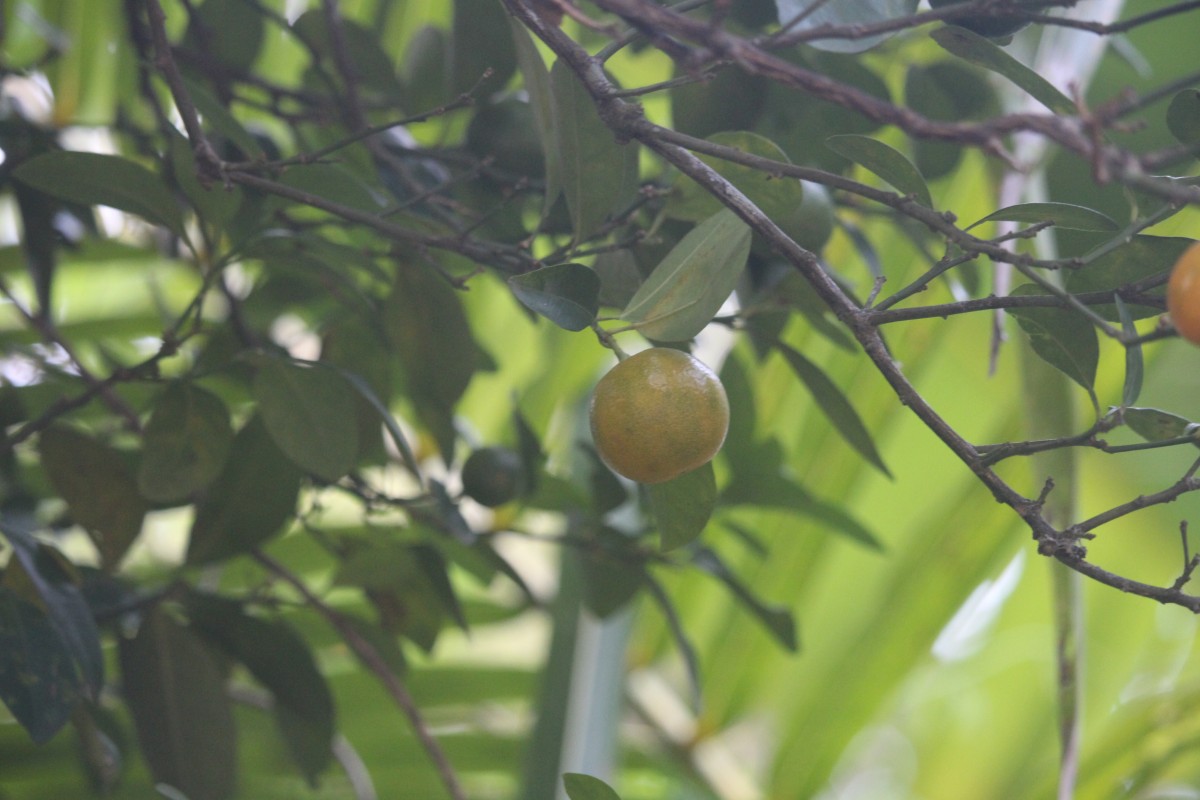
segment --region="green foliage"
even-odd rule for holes
[[[1177,3],[1129,4],[1122,39],[1043,22],[1070,3],[976,2],[877,0],[851,3],[745,0],[681,10],[652,2],[569,4],[507,0],[333,3],[28,0],[0,8],[0,193],[8,210],[0,252],[0,723],[0,796],[18,798],[185,796],[194,800],[361,797],[708,800],[737,796],[1107,797],[1197,784],[1200,765],[1185,745],[1192,735],[1195,588],[1195,351],[1175,340],[1162,297],[1170,268],[1197,236],[1197,93],[1191,84],[1195,11]],[[598,459],[584,424],[589,391],[616,353],[650,345],[685,348],[719,372],[730,401],[731,429],[716,460],[665,484],[635,486]],[[1093,579],[1055,618],[1079,612],[1090,664],[1050,648],[1051,590],[1035,552]],[[1081,724],[1078,776],[1054,761],[1053,704]]]

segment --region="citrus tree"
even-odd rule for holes
[[[1200,324],[1200,77],[1193,54],[1200,3],[1045,0],[681,0],[429,0],[20,0],[2,5],[0,328],[4,441],[0,477],[0,797],[343,798],[765,798],[1194,796],[1200,777],[1194,572]]]

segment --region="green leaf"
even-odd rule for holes
[[[190,620],[197,632],[247,668],[257,681],[272,693],[275,701],[273,710],[279,730],[292,756],[311,786],[315,787],[318,776],[328,767],[332,759],[332,742],[335,732],[335,713],[333,697],[327,683],[318,668],[308,645],[286,624],[248,616],[240,603],[213,595],[194,592],[187,599]]]
[[[786,608],[766,605],[755,596],[752,591],[741,582],[714,551],[703,546],[696,549],[692,557],[692,565],[720,580],[739,601],[744,605],[778,642],[791,652],[797,652],[799,645],[794,617]]]
[[[770,218],[780,224],[800,207],[804,199],[804,187],[801,181],[772,175],[766,172],[709,155],[699,155],[700,159],[732,184]],[[667,211],[673,217],[694,222],[705,219],[725,208],[719,200],[690,178],[681,175],[677,191],[668,204]],[[726,131],[709,136],[708,141],[737,150],[743,153],[785,163],[792,163],[779,146],[766,137],[746,131]]]
[[[597,544],[583,549],[583,594],[584,602],[590,611],[601,619],[608,617],[626,605],[644,584],[646,577],[641,561],[634,551],[631,540],[624,534],[614,529],[603,527],[596,532]]]
[[[517,58],[513,39],[501,33],[510,19],[502,5],[491,0],[453,0],[453,18],[451,34],[452,71],[452,88],[455,94],[467,92],[479,85],[476,96],[485,98],[504,87],[517,69]],[[485,70],[490,70],[490,75],[484,80]]]
[[[1127,285],[1167,273],[1193,240],[1181,237],[1162,237],[1139,235],[1122,243],[1090,261],[1083,268],[1071,271],[1066,278],[1066,288],[1073,294],[1095,291],[1113,292]],[[1161,307],[1132,305],[1127,310],[1134,320],[1156,316],[1162,313]],[[1109,304],[1091,306],[1092,310],[1107,320],[1120,321],[1116,306]]]
[[[70,650],[59,635],[56,625],[45,612],[4,585],[0,585],[0,699],[36,744],[45,744],[66,724],[81,697],[81,682]]]
[[[623,311],[621,318],[635,325],[642,334],[651,339],[661,341],[685,341],[691,339],[707,325],[731,293],[746,263],[751,243],[751,232],[748,226],[730,210],[724,209],[698,225],[677,244],[654,270]]]
[[[155,780],[175,788],[190,800],[227,800],[233,796],[237,762],[236,728],[222,670],[217,661],[192,632],[176,623],[160,606],[149,609],[133,639],[120,638],[118,651],[123,681],[123,694],[133,716],[142,753]]]
[[[1166,113],[1166,119],[1167,127],[1175,138],[1183,144],[1192,145],[1200,145],[1200,89],[1192,89],[1181,90],[1173,96]]]
[[[137,477],[138,489],[144,497],[155,502],[167,503],[185,500],[215,479],[224,465],[233,437],[228,411],[222,401],[212,393],[186,382],[173,382],[165,389],[156,402],[144,431],[142,458]]]
[[[239,187],[222,185],[218,182],[212,182],[207,186],[202,184],[197,175],[197,168],[193,149],[186,138],[172,129],[169,134],[168,153],[173,176],[180,189],[203,220],[219,229],[223,229],[237,212],[245,196]]]
[[[38,447],[43,468],[52,487],[66,502],[75,521],[87,531],[99,550],[103,565],[108,569],[114,569],[140,532],[147,507],[141,496],[133,470],[120,452],[75,428],[57,425],[40,433]]]
[[[1125,376],[1122,395],[1122,407],[1130,407],[1137,401],[1142,388],[1144,376],[1144,363],[1141,342],[1133,345],[1127,345],[1125,349]],[[1122,301],[1119,295],[1114,295],[1114,301],[1122,326],[1122,331],[1125,336],[1131,338],[1136,337],[1138,333],[1126,304]]]
[[[930,35],[939,45],[952,54],[1007,78],[1055,113],[1074,116],[1077,110],[1072,101],[1035,71],[1023,64],[987,38],[961,27],[946,26],[933,31]]]
[[[1191,432],[1194,424],[1190,420],[1156,408],[1130,407],[1121,411],[1121,417],[1125,425],[1142,438],[1151,442],[1181,438]]]
[[[710,519],[716,500],[716,485],[712,464],[708,463],[703,466],[665,482],[646,486],[663,550],[671,550],[690,543],[700,536]]]
[[[1074,230],[1110,232],[1120,230],[1118,223],[1103,213],[1087,207],[1072,204],[1055,202],[1041,202],[1021,204],[1007,207],[994,212],[982,218],[965,229],[969,230],[985,222],[994,221],[1004,221],[1038,223],[1051,222],[1055,227]]]
[[[637,146],[633,144],[619,144],[611,131],[600,118],[589,93],[568,65],[560,60],[551,67],[550,78],[554,99],[555,127],[562,166],[562,182],[576,242],[585,241],[612,214],[623,209],[633,199],[637,180]]]
[[[825,374],[818,366],[793,348],[781,342],[776,342],[775,346],[785,357],[792,369],[812,395],[815,402],[849,445],[887,476],[891,476],[860,417],[844,394]]]
[[[366,27],[343,15],[339,18],[340,36],[344,46],[344,53],[350,61],[355,81],[360,90],[366,89],[392,102],[402,99],[403,89],[396,74],[396,67],[382,46],[379,37],[382,31]],[[334,38],[329,30],[327,17],[322,9],[313,8],[301,15],[293,24],[293,29],[330,65],[337,63],[339,56],[334,46]],[[332,88],[326,85],[321,88]]]
[[[131,213],[163,226],[179,236],[185,236],[182,214],[172,194],[160,177],[139,164],[119,156],[83,152],[57,151],[38,156],[24,162],[14,170],[14,177],[27,185],[60,199],[87,205],[103,205]]]
[[[453,409],[469,383],[477,367],[479,351],[459,298],[448,282],[431,269],[413,264],[401,264],[397,270],[393,291],[384,308],[385,327],[407,377],[407,387],[425,424],[436,437],[445,460],[452,460],[455,434],[452,421]]]
[[[779,22],[787,25],[792,19],[801,18],[799,23],[788,27],[789,31],[799,31],[827,26],[843,26],[866,25],[883,22],[912,15],[917,11],[918,0],[857,0],[853,2],[830,2],[813,7],[811,0],[775,0]],[[858,53],[869,49],[895,34],[885,33],[872,36],[817,39],[806,42],[810,46],[823,50],[842,53]]]
[[[294,513],[302,473],[274,442],[261,418],[253,417],[235,436],[224,468],[197,506],[187,553],[187,562],[191,564],[208,563],[248,552],[275,536]]]
[[[264,37],[264,17],[254,5],[235,0],[206,0],[194,13],[189,15],[189,24],[184,37],[184,46],[222,65],[235,73],[246,72],[254,64]]]
[[[829,137],[825,141],[828,147],[846,158],[859,164],[890,184],[902,194],[913,197],[916,201],[931,209],[933,205],[927,185],[917,168],[901,153],[885,143],[872,138],[855,134],[841,134]]]
[[[509,17],[508,21],[513,35],[516,61],[533,111],[544,156],[546,185],[543,208],[543,216],[547,214],[562,190],[562,154],[555,145],[558,141],[554,115],[554,95],[549,72],[528,30],[514,18]]]
[[[189,95],[194,103],[208,134],[219,144],[223,139],[237,147],[245,159],[265,158],[265,154],[260,144],[207,88],[203,83],[191,80],[185,77],[184,81]]]
[[[589,775],[578,773],[563,773],[563,781],[567,796],[572,800],[621,800],[618,794],[603,781]]]
[[[594,270],[581,264],[567,263],[543,268],[511,277],[507,282],[516,296],[525,306],[549,319],[557,325],[569,331],[579,331],[588,327],[595,319],[599,306],[600,279]]]
[[[304,366],[282,359],[266,359],[258,369],[254,382],[254,393],[262,420],[279,448],[301,468],[331,482],[346,474],[354,464],[358,451],[358,438],[353,391],[337,370],[314,366]]]
[[[383,194],[369,186],[351,171],[342,166],[334,164],[306,164],[289,167],[279,180],[281,184],[317,197],[368,213],[378,213],[386,207],[386,201]]]
[[[925,65],[909,66],[905,76],[904,99],[909,108],[929,119],[946,122],[959,122],[982,119],[999,112],[999,105],[994,89],[983,71],[957,60],[948,59]],[[961,160],[964,149],[960,143],[921,138],[912,140],[914,163],[929,182],[950,175]]]
[[[1010,313],[1029,337],[1032,348],[1038,356],[1084,388],[1095,402],[1094,385],[1099,356],[1099,346],[1095,329],[1088,319],[1076,311],[1062,308],[1012,308]],[[1025,296],[1042,294],[1043,290],[1033,284],[1025,284],[1017,287],[1011,292],[1012,296]]]

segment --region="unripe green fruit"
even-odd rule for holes
[[[464,464],[462,471],[463,492],[483,506],[496,507],[512,501],[524,494],[526,490],[525,472],[520,456],[512,450],[504,447],[485,447],[473,452]]]

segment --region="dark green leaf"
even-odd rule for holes
[[[476,96],[485,98],[504,87],[517,69],[517,57],[513,38],[502,34],[510,20],[502,5],[492,0],[455,0],[451,35],[452,69],[452,87],[455,95],[470,91],[478,86]],[[485,80],[485,70],[490,72]]]
[[[225,467],[197,506],[186,560],[193,564],[212,562],[248,552],[276,535],[293,514],[300,487],[301,471],[277,448],[260,417],[253,417],[235,437]]]
[[[1125,351],[1125,376],[1122,397],[1122,407],[1132,406],[1139,398],[1142,387],[1144,375],[1144,364],[1141,343],[1127,345]],[[1120,319],[1124,336],[1131,338],[1136,337],[1138,332],[1126,305],[1118,295],[1114,295],[1114,303]]]
[[[697,226],[680,241],[654,270],[623,311],[620,318],[634,324],[644,336],[659,341],[685,341],[691,339],[709,323],[731,293],[750,253],[751,233],[749,227],[730,210],[724,209]]]
[[[1090,261],[1085,267],[1069,272],[1066,281],[1066,288],[1073,293],[1096,291],[1114,292],[1122,287],[1168,272],[1186,248],[1192,244],[1193,240],[1181,237],[1161,237],[1138,235]],[[1162,314],[1162,307],[1130,305],[1127,310],[1133,319],[1142,319]],[[1092,310],[1109,320],[1119,321],[1116,306],[1109,304],[1091,306]]]
[[[1178,141],[1184,144],[1193,145],[1200,145],[1200,89],[1184,89],[1173,96],[1167,111],[1166,120],[1168,128]]]
[[[161,179],[140,164],[118,156],[83,152],[57,151],[38,156],[23,163],[14,170],[14,176],[22,182],[45,193],[68,201],[89,205],[103,205],[126,211],[163,226],[179,236],[185,236],[182,215],[173,195]]]
[[[1033,350],[1038,356],[1084,388],[1094,400],[1094,385],[1099,356],[1099,346],[1095,329],[1089,320],[1075,310],[1060,308],[1014,308],[1009,311],[1028,336]],[[1031,283],[1014,288],[1011,294],[1015,296],[1041,295],[1044,291]]]
[[[1159,409],[1132,407],[1123,410],[1121,416],[1124,424],[1144,439],[1153,442],[1179,438],[1189,434],[1192,430],[1193,423],[1189,420],[1174,414]]]
[[[904,93],[905,101],[909,108],[930,119],[947,122],[959,122],[985,118],[1000,111],[995,91],[983,71],[957,60],[945,60],[926,65],[912,65],[906,72]],[[927,180],[934,180],[951,174],[960,161],[964,149],[960,143],[922,138],[917,138],[912,143],[915,164]]]
[[[819,367],[796,350],[778,341],[775,345],[785,357],[793,370],[812,395],[815,402],[837,429],[845,441],[885,475],[891,476],[861,419],[845,395],[825,374]]]
[[[760,622],[784,647],[793,652],[799,647],[794,616],[785,608],[766,605],[754,595],[752,591],[741,582],[715,552],[705,547],[698,547],[692,557],[692,562],[696,567],[720,580],[729,590]]]
[[[633,199],[637,177],[637,148],[635,144],[619,144],[611,131],[600,118],[589,93],[569,66],[560,60],[551,67],[550,77],[554,100],[555,126],[562,165],[562,183],[576,241],[583,241],[593,234],[608,216],[623,209]]]
[[[218,144],[225,141],[235,146],[245,159],[265,158],[265,154],[260,144],[202,83],[184,78],[185,84],[205,127]]]
[[[45,612],[4,585],[0,585],[0,699],[37,745],[47,742],[66,724],[82,695],[80,678],[70,650],[59,635],[56,625]]]
[[[952,54],[1007,78],[1051,110],[1061,115],[1074,115],[1077,110],[1073,102],[1038,73],[1026,66],[988,39],[967,29],[955,26],[946,26],[933,31],[930,35],[939,45]]]
[[[254,393],[262,420],[279,448],[301,468],[328,481],[334,481],[347,473],[353,465],[358,452],[358,432],[354,417],[354,394],[338,371],[317,366],[304,366],[281,359],[267,359],[260,366],[254,381]]]
[[[645,486],[649,495],[663,550],[670,550],[688,544],[701,535],[710,518],[716,501],[716,487],[712,464],[708,464],[666,482]]]
[[[600,277],[592,269],[581,264],[567,263],[547,267],[511,277],[508,281],[510,288],[523,304],[566,330],[579,331],[588,327],[595,319],[599,306]]]
[[[802,182],[796,179],[782,178],[754,168],[708,155],[701,155],[700,159],[731,183],[771,219],[781,223],[800,207],[804,199],[804,188]],[[693,221],[704,220],[720,211],[724,207],[718,199],[690,178],[681,176],[676,193],[672,197],[667,208],[668,213],[675,218]],[[708,136],[708,140],[716,144],[731,148],[742,153],[788,164],[790,160],[779,146],[766,137],[746,131],[725,131]]]
[[[1056,202],[1040,202],[1010,206],[991,213],[964,229],[969,230],[985,222],[992,221],[1006,221],[1036,223],[1051,222],[1055,227],[1073,230],[1096,231],[1118,231],[1120,227],[1117,222],[1101,212],[1083,206]]]
[[[353,77],[360,91],[366,89],[394,102],[402,98],[403,89],[396,74],[396,68],[383,48],[379,39],[380,31],[368,28],[344,16],[340,16],[338,34],[342,44],[342,50],[351,62]],[[329,29],[327,16],[322,9],[313,8],[301,15],[293,25],[293,29],[330,64],[336,63],[338,57],[333,34]]]
[[[782,25],[789,25],[790,21],[802,15],[802,20],[796,25],[787,27],[789,31],[821,27],[826,25],[841,26],[869,25],[912,15],[917,10],[918,0],[858,0],[854,2],[830,2],[811,8],[811,0],[775,0],[778,19]],[[893,34],[885,33],[873,36],[818,39],[807,42],[811,46],[824,50],[843,53],[859,53],[877,45]]]
[[[318,777],[328,766],[332,758],[331,745],[335,731],[333,698],[327,683],[318,669],[308,645],[288,626],[281,622],[272,622],[247,615],[240,603],[212,595],[195,593],[188,597],[189,616],[196,631],[247,668],[257,681],[274,695],[274,712],[280,732],[288,748],[310,785],[315,786]]]
[[[606,618],[627,604],[643,585],[646,576],[640,559],[633,552],[632,543],[624,533],[608,528],[601,528],[597,533],[597,544],[583,551],[583,590],[584,602],[590,611],[601,619]]]
[[[537,126],[538,134],[543,147],[546,188],[542,215],[548,212],[562,190],[562,154],[555,145],[558,141],[554,115],[554,95],[548,70],[528,30],[515,19],[510,17],[509,22],[514,41],[516,58]]]
[[[365,183],[354,173],[342,166],[331,164],[308,164],[290,167],[280,179],[280,183],[319,198],[337,203],[366,213],[378,213],[385,208],[386,202],[383,194]]]
[[[924,179],[914,165],[901,153],[885,143],[872,138],[855,134],[841,134],[826,138],[826,145],[839,154],[859,164],[890,184],[902,194],[913,197],[916,201],[929,208],[933,207],[932,199]]]
[[[752,129],[758,121],[771,88],[771,82],[763,76],[750,74],[732,65],[716,69],[710,80],[686,82],[669,90],[674,130],[701,138],[723,131]],[[677,79],[690,76],[688,67],[676,64],[673,77]]]
[[[563,781],[567,796],[572,800],[621,800],[616,792],[600,779],[582,773],[564,773]]]
[[[191,800],[226,800],[233,796],[237,761],[236,729],[221,667],[213,656],[191,631],[179,625],[162,608],[154,607],[145,615],[135,637],[118,641],[124,696],[134,718],[141,750],[155,780],[175,788]]]
[[[220,472],[225,462],[233,436],[228,410],[219,398],[194,384],[176,382],[169,385],[159,397],[145,427],[142,458],[138,473],[138,487],[143,496],[152,501],[166,503],[184,500],[210,483]]]
[[[264,35],[264,23],[263,16],[254,5],[238,0],[206,0],[189,18],[189,24],[184,39],[184,46],[205,57],[220,63],[226,68],[236,73],[249,70],[257,57]]]
[[[115,568],[140,531],[147,506],[139,493],[136,478],[128,463],[119,451],[74,428],[59,425],[49,428],[40,434],[38,447],[42,463],[52,487],[67,503],[74,520],[88,531],[96,545],[106,568]]]
[[[202,184],[197,175],[197,168],[193,149],[187,139],[173,130],[169,135],[168,150],[173,178],[183,193],[204,221],[220,229],[224,227],[237,212],[245,196],[239,187],[225,186],[218,182],[211,182],[207,185]]]
[[[431,269],[412,264],[402,264],[397,270],[394,289],[385,306],[385,323],[389,337],[407,377],[407,387],[426,425],[436,436],[444,458],[448,463],[452,458],[455,433],[452,422],[453,408],[467,387],[477,367],[479,352],[459,298],[448,282]]]

